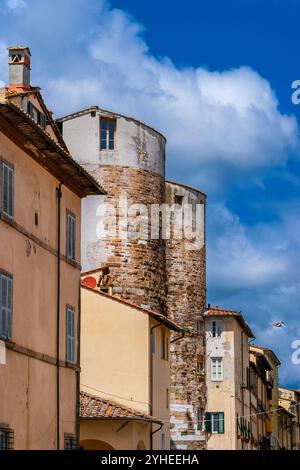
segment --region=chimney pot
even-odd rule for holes
[[[9,54],[9,88],[17,90],[26,90],[30,88],[30,60],[31,54],[29,48],[25,46],[16,46],[8,48]]]

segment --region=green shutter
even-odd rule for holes
[[[212,431],[212,421],[211,414],[210,412],[206,412],[205,415],[205,429],[207,433],[211,433]]]
[[[225,420],[224,416],[224,412],[219,412],[218,415],[218,421],[219,425],[218,430],[219,428],[219,434],[224,434],[225,425],[224,418]]]

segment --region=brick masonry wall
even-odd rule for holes
[[[192,250],[187,249],[187,244],[185,240],[170,239],[166,245],[167,298],[167,308],[168,316],[180,326],[187,331],[184,338],[171,344],[171,389],[170,398],[171,420],[171,447],[178,449],[205,449],[205,433],[198,430],[197,415],[198,408],[202,408],[204,414],[206,401],[205,378],[197,374],[197,361],[202,358],[204,370],[205,346],[205,334],[204,325],[201,319],[201,314],[205,311],[206,303],[206,271],[205,244],[200,249]],[[174,203],[175,195],[182,196],[184,203],[195,202],[205,204],[205,196],[196,191],[178,184],[166,182],[166,202]],[[200,332],[197,334],[196,323],[200,319]],[[205,230],[205,225],[203,220],[203,230]]]
[[[120,295],[125,299],[139,305],[149,305],[151,309],[164,313],[166,309],[166,279],[165,256],[165,240],[150,240],[150,204],[163,204],[165,196],[165,186],[163,177],[153,172],[137,168],[116,166],[99,166],[92,174],[103,186],[108,193],[103,200],[118,208],[120,195],[127,195],[129,208],[132,204],[145,204],[148,209],[148,222],[141,212],[140,217],[141,224],[146,224],[148,236],[146,240],[135,236],[134,230],[140,227],[134,227],[133,221],[139,213],[138,209],[133,211],[132,217],[128,216],[128,230],[129,236],[126,240],[119,237],[106,240],[100,240],[89,246],[90,256],[97,258],[101,252],[101,265],[108,264],[113,277],[114,293]],[[117,208],[117,218],[122,214]],[[110,223],[109,216],[106,222]]]

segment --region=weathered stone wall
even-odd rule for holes
[[[150,239],[151,204],[163,204],[165,191],[164,180],[160,175],[145,170],[127,167],[109,166],[102,166],[92,172],[93,176],[99,180],[108,193],[101,202],[108,203],[116,208],[117,227],[119,224],[119,219],[124,210],[119,208],[120,196],[126,196],[129,210],[128,223],[123,227],[124,233],[116,232],[116,237],[105,239],[99,239],[86,246],[88,263],[91,268],[106,264],[109,266],[113,277],[114,293],[121,295],[123,298],[139,305],[146,305],[150,308],[161,312],[165,312],[166,271],[165,266],[165,241],[160,239]],[[143,205],[147,210],[148,218],[139,207],[132,208],[133,204]],[[145,224],[146,232],[140,234],[140,224]],[[128,238],[122,238],[126,231]],[[110,224],[110,214],[106,221]]]
[[[112,113],[106,112],[95,107],[91,110],[79,112],[76,116],[63,117],[63,136],[73,155],[101,184],[107,191],[107,196],[85,198],[82,202],[82,263],[85,271],[109,264],[113,276],[114,292],[132,302],[165,313],[186,331],[184,338],[171,344],[171,378],[172,386],[170,394],[171,426],[172,447],[180,449],[201,449],[205,447],[205,432],[198,430],[197,415],[199,408],[205,410],[205,376],[197,374],[197,362],[202,358],[204,362],[205,335],[203,323],[200,322],[200,331],[196,333],[196,322],[200,321],[206,305],[205,250],[205,195],[196,190],[180,184],[165,181],[165,139],[161,134],[136,120]],[[149,233],[150,211],[151,204],[174,204],[176,196],[181,196],[183,204],[201,204],[204,210],[201,228],[202,242],[199,246],[193,246],[192,240],[176,239],[171,229],[171,239],[152,239]],[[97,227],[100,220],[99,206],[104,203],[109,203],[117,209],[117,220],[124,213],[124,209],[118,211],[119,197],[128,197],[128,206],[135,204],[145,204],[148,210],[148,221],[143,211],[140,215],[140,222],[147,225],[147,236],[132,237],[135,228],[133,221],[138,212],[138,208],[132,213],[123,229],[111,238],[105,239],[97,237]],[[99,151],[99,123],[102,116],[116,119],[116,148],[112,151]],[[104,221],[109,228],[112,218],[108,214]],[[128,239],[124,238],[122,231],[128,230]]]
[[[176,183],[166,182],[166,203],[174,204],[176,196],[182,196],[182,204],[199,204],[203,205],[201,226],[202,238],[199,245],[194,250],[185,239],[179,240],[172,238],[166,242],[167,301],[167,315],[186,331],[184,338],[171,343],[171,380],[172,386],[170,396],[171,422],[171,444],[173,448],[182,449],[201,449],[205,447],[205,432],[198,430],[197,412],[200,407],[205,412],[205,378],[197,373],[197,361],[202,360],[204,366],[205,354],[205,331],[201,316],[205,312],[206,302],[206,271],[205,248],[205,195],[191,188]],[[196,324],[199,320],[198,329],[198,333]]]

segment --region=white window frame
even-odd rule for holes
[[[223,358],[221,357],[212,357],[211,360],[211,380],[214,381],[222,381],[223,379],[224,373],[223,368],[224,370],[223,363]]]
[[[100,117],[100,151],[114,151],[116,148],[116,120],[110,118]],[[105,123],[105,139],[102,138],[103,127],[103,123]],[[112,124],[113,126],[113,137],[111,140],[110,127]],[[110,144],[112,141],[113,147],[114,148],[110,148]],[[101,146],[103,141],[105,141],[105,146]]]
[[[212,412],[211,415],[211,426],[212,434],[219,434],[219,425],[220,415],[221,414]],[[216,429],[214,429],[214,427],[216,424]]]

